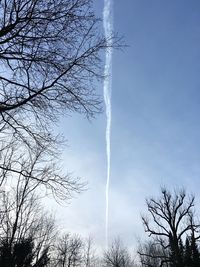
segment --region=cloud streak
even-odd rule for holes
[[[110,166],[111,152],[110,148],[111,130],[111,102],[112,80],[112,38],[109,38],[112,36],[113,28],[112,1],[113,0],[104,0],[103,21],[105,36],[107,40],[107,45],[108,47],[106,51],[105,61],[104,76],[105,74],[104,87],[104,98],[106,109],[106,116],[107,120],[106,129],[106,143],[107,165],[107,171],[106,192],[106,247],[108,247],[108,224],[109,202],[109,195],[110,173]]]

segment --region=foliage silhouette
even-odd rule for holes
[[[34,245],[34,241],[33,243],[32,238],[28,238],[26,239],[22,239],[11,244],[6,240],[2,240],[1,242],[0,251],[0,266],[9,267],[44,267],[48,265],[49,259],[48,254],[48,250],[44,250],[42,254],[39,258],[36,259],[35,254]]]
[[[185,266],[199,266],[199,250],[196,242],[199,238],[200,225],[196,221],[194,214],[194,196],[187,197],[184,190],[172,193],[164,188],[161,191],[161,195],[159,199],[151,198],[146,201],[148,210],[153,221],[149,221],[148,217],[143,216],[142,219],[146,232],[148,233],[152,243],[154,254],[152,254],[150,250],[145,250],[140,248],[139,252],[142,264],[145,266],[152,266],[152,262],[148,265],[148,259],[157,259],[160,267],[161,266],[180,267]]]

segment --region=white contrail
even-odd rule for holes
[[[112,5],[112,0],[104,0],[103,21],[105,36],[107,40],[107,45],[105,61],[105,65],[104,72],[105,76],[104,85],[104,98],[106,109],[106,116],[107,120],[106,131],[106,143],[107,165],[107,172],[106,193],[106,245],[106,249],[108,246],[108,222],[109,200],[109,194],[110,172],[110,161],[111,155],[110,150],[110,146],[111,124],[111,100],[112,78],[112,38],[111,38],[113,31],[113,26]]]

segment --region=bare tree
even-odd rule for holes
[[[9,153],[13,146],[13,142],[17,143],[17,150],[27,155],[40,148],[53,158],[59,157],[57,145],[62,143],[63,138],[55,134],[54,128],[60,117],[69,112],[77,112],[85,114],[88,118],[92,117],[101,110],[101,100],[95,91],[96,81],[102,77],[101,51],[107,49],[109,45],[117,46],[118,39],[111,35],[107,41],[101,33],[99,20],[95,15],[92,8],[92,0],[52,0],[48,1],[42,0],[5,0],[0,2],[0,59],[1,63],[0,74],[0,168],[2,172],[1,178],[5,179],[7,170],[15,174],[16,170],[10,162]],[[74,188],[74,181],[70,182],[67,175],[68,186],[65,195],[69,194]],[[49,183],[56,180],[55,176],[47,181],[48,186],[53,187]]]
[[[1,260],[9,266],[18,266],[17,263],[20,259],[26,261],[26,252],[29,259],[29,266],[44,266],[48,261],[48,253],[50,253],[50,249],[56,233],[55,229],[54,218],[43,211],[36,195],[31,190],[27,181],[21,180],[19,179],[17,184],[14,188],[10,188],[6,191],[2,191],[0,197],[0,204],[1,208],[0,217],[1,222],[0,227]],[[5,253],[10,256],[6,259],[3,259]]]
[[[15,137],[29,145],[34,141],[41,145],[46,140],[54,142],[50,126],[52,123],[57,121],[59,115],[65,112],[73,111],[83,113],[89,117],[100,111],[100,98],[95,94],[94,87],[94,80],[101,77],[100,52],[108,46],[107,40],[101,36],[98,24],[99,20],[95,16],[91,8],[92,0],[72,0],[68,1],[60,0],[52,0],[48,1],[40,0],[14,0],[10,1],[6,0],[0,2],[0,42],[1,46],[0,57],[1,62],[0,83],[0,97],[1,133],[13,133]]]
[[[172,263],[174,267],[179,267],[183,266],[182,259],[182,253],[180,245],[182,241],[186,236],[192,232],[195,236],[196,240],[200,238],[199,232],[200,230],[200,225],[195,221],[194,214],[194,196],[187,197],[184,190],[177,192],[173,194],[164,188],[161,191],[161,196],[159,199],[151,198],[146,201],[148,210],[150,214],[152,221],[149,220],[148,217],[143,216],[142,219],[145,229],[145,230],[153,240],[154,246],[160,247],[161,254],[156,252],[157,255],[153,255],[147,254],[143,252],[139,252],[141,256],[145,256],[160,259],[160,266],[168,266],[167,263]],[[169,253],[163,254],[163,251],[167,251],[168,249]],[[156,251],[154,248],[154,252]]]
[[[156,267],[160,266],[163,259],[169,258],[169,250],[167,249],[163,249],[163,247],[156,243],[152,241],[150,241],[139,245],[138,251],[139,255],[139,259],[142,267]],[[170,267],[170,263],[166,262],[165,263],[165,267]]]
[[[80,182],[80,178],[72,178],[70,174],[65,174],[62,169],[62,165],[56,162],[54,156],[49,154],[46,147],[35,147],[35,149],[24,152],[20,147],[13,143],[12,145],[8,146],[8,148],[2,152],[3,157],[2,158],[3,161],[0,170],[0,186],[9,185],[12,181],[17,187],[16,189],[18,193],[18,187],[24,183],[25,193],[23,194],[28,195],[32,190],[32,192],[36,189],[40,189],[40,195],[43,196],[50,194],[54,196],[57,201],[62,201],[67,200],[72,197],[74,193],[78,193],[83,190],[85,184]]]
[[[84,264],[85,267],[91,267],[94,256],[94,252],[92,250],[92,245],[93,241],[91,237],[88,237],[88,238],[85,243],[84,250],[83,260]]]
[[[103,262],[104,266],[109,267],[130,267],[134,266],[133,260],[132,260],[127,248],[123,246],[121,241],[119,240],[121,239],[116,239],[111,245],[111,247],[104,253]]]
[[[65,234],[61,237],[59,239],[55,248],[56,252],[55,264],[53,265],[60,267],[74,267],[81,266],[83,262],[83,256],[84,244],[82,240],[79,236],[75,235],[71,235],[68,233],[69,234]]]
[[[95,245],[94,240],[90,235],[88,238],[84,240],[84,246],[83,257],[82,266],[85,267],[96,267],[101,266],[100,257],[99,259],[98,254],[95,248]]]

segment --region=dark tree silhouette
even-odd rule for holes
[[[170,193],[167,189],[161,189],[161,196],[159,199],[151,198],[146,201],[148,210],[151,216],[152,222],[145,216],[141,217],[146,231],[152,239],[155,246],[158,245],[163,249],[161,250],[169,251],[165,255],[161,254],[154,255],[154,257],[160,259],[160,266],[167,266],[170,262],[170,266],[177,267],[184,266],[184,262],[183,249],[182,241],[186,235],[192,234],[195,241],[199,239],[199,235],[200,225],[195,222],[194,215],[194,196],[186,197],[185,191],[174,192],[174,194]],[[149,255],[142,252],[139,252],[141,256],[152,257],[152,255]]]
[[[48,262],[49,262],[48,251],[47,249],[43,251],[39,258],[35,259],[34,243],[31,238],[26,238],[28,239],[22,239],[15,242],[11,244],[5,240],[4,239],[1,243],[0,250],[0,266],[9,267],[43,267],[47,266]]]
[[[92,8],[93,0],[33,0],[5,0],[0,2],[0,60],[1,64],[0,71],[0,161],[1,177],[5,179],[7,172],[18,173],[27,176],[26,171],[15,169],[16,160],[11,157],[15,152],[21,158],[21,154],[25,154],[29,162],[31,153],[38,154],[45,150],[45,154],[51,156],[51,164],[59,155],[57,145],[63,142],[62,137],[55,134],[54,128],[60,117],[69,112],[76,112],[85,114],[88,118],[92,117],[101,110],[101,101],[95,89],[97,80],[103,77],[102,72],[101,53],[111,45],[117,46],[118,40],[113,35],[106,39],[101,33],[99,20],[95,15]],[[68,185],[65,192],[66,197],[76,187],[73,180],[68,179]],[[47,187],[54,181],[60,183],[59,175],[46,180]],[[41,165],[39,170],[46,171],[46,167]]]
[[[108,45],[107,40],[101,36],[98,24],[98,20],[95,16],[91,8],[92,0],[72,0],[68,1],[60,0],[49,0],[51,1],[37,0],[33,1],[27,0],[0,1],[0,12],[1,16],[0,25],[0,42],[1,46],[0,57],[2,67],[0,78],[1,89],[0,102],[1,126],[1,132],[6,130],[15,133],[22,141],[27,140],[27,135],[40,143],[50,137],[44,135],[43,132],[51,134],[45,126],[47,122],[56,120],[59,113],[74,111],[84,113],[88,116],[92,116],[100,110],[100,99],[95,95],[93,84],[94,78],[101,78],[100,66],[100,51],[105,49]],[[36,125],[41,130],[42,134],[35,127]]]
[[[196,240],[194,233],[192,231],[191,235],[186,238],[185,246],[184,251],[184,257],[183,266],[188,267],[196,267],[200,266],[200,253]]]
[[[185,266],[191,267],[190,266],[192,265],[192,253],[190,243],[188,236],[186,239],[185,246],[184,260]]]
[[[162,266],[163,259],[168,259],[169,257],[169,253],[168,249],[163,249],[163,247],[153,241],[149,241],[139,245],[138,254],[139,252],[139,259],[142,267],[157,267]],[[168,267],[170,267],[170,265],[166,260],[165,265],[163,262],[163,266]]]

